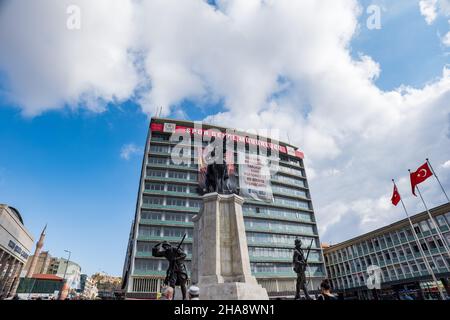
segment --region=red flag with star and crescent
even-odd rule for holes
[[[427,179],[433,175],[430,168],[429,169],[428,163],[424,163],[423,165],[418,168],[415,172],[411,172],[410,175],[412,191],[413,195],[416,196],[415,191],[417,185],[423,182]]]
[[[397,205],[401,199],[401,197],[397,189],[397,187],[398,186],[394,185],[393,194],[391,200],[391,201],[394,206],[398,206]]]

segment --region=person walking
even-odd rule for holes
[[[318,296],[317,300],[323,301],[328,300],[337,300],[337,298],[332,294],[331,293],[331,286],[328,279],[324,279],[321,283],[320,286],[321,290],[321,294]]]
[[[172,287],[168,286],[162,290],[162,295],[160,299],[161,300],[173,300],[173,291],[174,291]]]
[[[191,286],[190,287],[188,291],[189,299],[190,300],[199,300],[199,292],[200,290],[198,286],[193,285]]]

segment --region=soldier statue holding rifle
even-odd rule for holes
[[[188,279],[187,271],[184,262],[186,254],[181,247],[181,245],[186,237],[186,233],[176,248],[172,246],[169,242],[165,241],[159,243],[154,246],[152,250],[152,256],[157,257],[164,257],[168,260],[169,264],[164,282],[165,285],[168,285],[174,289],[173,300],[175,296],[175,288],[178,284],[181,288],[182,296],[184,301],[186,298],[186,283]]]
[[[293,260],[294,270],[297,274],[296,291],[295,299],[298,300],[300,299],[300,289],[302,289],[307,300],[312,300],[308,293],[306,285],[306,277],[305,273],[307,265],[307,261],[312,244],[312,240],[307,252],[306,257],[305,257],[303,249],[301,248],[302,244],[301,240],[297,238],[295,241],[295,246],[293,256]]]

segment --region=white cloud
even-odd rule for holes
[[[442,39],[442,43],[447,47],[450,47],[450,30]]]
[[[438,11],[437,4],[437,0],[422,0],[419,2],[420,10],[421,14],[424,16],[427,23],[430,24],[436,19],[437,15],[437,9]]]
[[[419,3],[420,11],[426,20],[427,24],[431,25],[436,19],[439,15],[446,16],[450,16],[450,0],[420,0]]]
[[[24,114],[32,116],[47,110],[62,108],[65,104],[76,108],[79,102],[92,111],[102,111],[107,102],[124,100],[132,94],[138,80],[128,51],[133,43],[133,7],[131,1],[113,0],[78,0],[74,1],[64,0],[41,0],[35,1],[15,0],[13,1],[3,1],[0,13],[0,40],[2,44],[0,52],[0,70],[5,71],[9,81],[10,91],[8,98],[22,107]],[[66,26],[66,21],[69,16],[65,11],[70,4],[77,4],[81,9],[81,30],[69,30]]]
[[[143,153],[143,149],[139,147],[134,144],[127,144],[123,146],[122,147],[120,153],[120,157],[125,160],[129,160],[133,155],[138,155]]]
[[[448,160],[442,164],[442,167],[445,169],[450,169],[450,160]]]
[[[450,134],[450,69],[443,68],[442,76],[421,88],[402,87],[389,91],[380,90],[374,83],[384,67],[363,53],[353,59],[350,51],[351,39],[358,31],[358,15],[363,11],[355,0],[312,0],[296,1],[280,0],[218,1],[218,9],[202,1],[189,0],[117,1],[80,1],[86,20],[81,33],[71,33],[59,27],[65,1],[50,7],[50,0],[29,2],[14,0],[0,12],[0,67],[6,71],[11,84],[10,96],[29,114],[36,114],[50,108],[60,108],[62,102],[73,105],[88,100],[93,102],[91,108],[98,111],[97,101],[106,102],[131,98],[140,101],[145,112],[152,115],[162,105],[162,115],[184,114],[176,105],[188,97],[200,104],[223,101],[225,110],[210,116],[205,120],[239,128],[278,128],[289,134],[291,142],[304,150],[314,206],[324,240],[338,241],[404,217],[401,209],[388,205],[392,189],[391,178],[396,178],[410,212],[422,210],[420,202],[410,196],[406,169],[419,166],[427,156],[435,163],[443,163],[450,158],[449,138]],[[431,205],[440,203],[440,195],[431,184],[424,183],[424,195]],[[125,160],[138,151],[123,147],[121,155]],[[450,183],[450,175],[440,178],[447,187]],[[17,23],[18,17],[25,19],[24,25]],[[141,59],[133,63],[138,55]]]

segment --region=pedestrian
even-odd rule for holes
[[[162,296],[161,296],[160,300],[173,300],[173,293],[174,291],[172,287],[168,286],[164,288],[163,288],[162,292]]]
[[[198,287],[194,285],[191,285],[188,291],[189,296],[189,300],[199,300],[199,291],[200,291],[199,287]]]
[[[321,294],[318,296],[317,300],[322,300],[320,301],[329,300],[337,300],[337,298],[332,294],[331,293],[331,286],[328,279],[324,279],[321,283],[320,286],[321,290]]]

